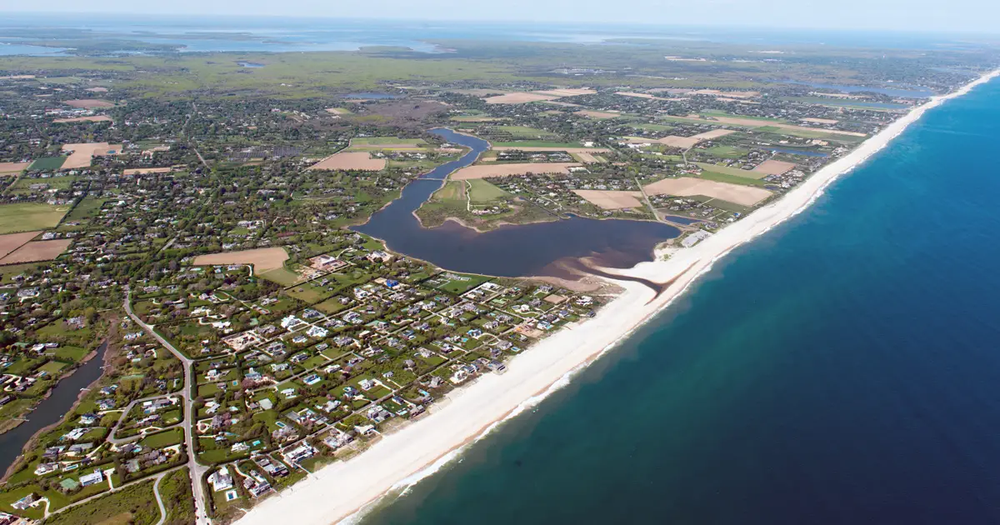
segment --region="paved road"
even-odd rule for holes
[[[127,290],[124,308],[131,319],[157,340],[166,348],[182,363],[184,370],[184,385],[182,390],[178,395],[183,398],[185,439],[188,458],[188,465],[191,478],[195,505],[197,525],[212,525],[207,513],[202,478],[208,469],[197,462],[195,452],[193,423],[196,415],[193,410],[193,399],[190,395],[190,390],[195,384],[193,374],[193,361],[180,352],[170,343],[153,330],[154,326],[144,323],[133,311],[131,305],[131,290]]]

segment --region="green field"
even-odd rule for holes
[[[29,167],[29,171],[54,171],[61,168],[67,157],[58,156],[60,157],[48,157],[35,160]]]
[[[151,525],[157,523],[161,516],[153,492],[153,481],[148,481],[127,486],[115,492],[49,517],[44,521],[48,525]]]
[[[40,203],[0,204],[0,234],[54,228],[71,207],[68,205],[56,206]]]
[[[367,137],[363,138],[355,138],[351,140],[351,146],[373,146],[391,144],[423,145],[424,141],[420,139],[407,139],[395,137]]]
[[[178,428],[173,429],[145,436],[139,443],[144,446],[147,446],[153,448],[161,448],[182,443],[184,439],[183,430]]]
[[[718,145],[703,150],[704,152],[716,157],[730,159],[737,159],[746,156],[749,151],[748,149],[732,146]]]
[[[495,147],[538,147],[553,148],[554,151],[558,151],[561,148],[579,148],[583,146],[578,143],[548,142],[543,141],[520,141],[516,142],[499,142],[491,144]]]
[[[296,273],[286,268],[280,268],[261,273],[259,276],[265,279],[276,283],[283,286],[290,286],[294,284],[299,280],[300,276]]]
[[[765,181],[747,177],[733,175],[705,170],[697,177],[715,181],[742,185],[763,186],[767,184]]]
[[[706,171],[738,177],[746,179],[762,179],[768,175],[765,173],[752,171],[720,165],[705,163],[694,163]]]
[[[481,203],[488,202],[502,198],[508,195],[507,192],[490,183],[485,180],[480,179],[466,181],[471,187],[469,192],[470,200],[474,203]]]

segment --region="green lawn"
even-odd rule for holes
[[[400,144],[419,145],[424,142],[420,139],[406,139],[395,137],[368,137],[364,138],[355,138],[351,140],[351,146],[369,146],[391,144]]]
[[[71,207],[67,205],[56,206],[40,203],[18,203],[0,205],[0,234],[16,232],[37,230],[54,228]]]
[[[178,428],[173,429],[145,436],[139,443],[144,446],[147,446],[153,448],[161,448],[182,443],[184,439],[183,429]]]
[[[508,195],[507,192],[490,183],[485,180],[480,179],[466,181],[471,185],[470,198],[472,202],[477,203],[487,202],[499,199]]]
[[[56,157],[48,157],[35,160],[29,167],[29,171],[54,171],[61,168],[67,157],[60,156]]]

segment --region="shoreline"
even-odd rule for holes
[[[261,502],[237,521],[244,525],[268,524],[288,518],[293,511],[296,524],[323,525],[357,518],[383,500],[383,496],[400,491],[430,475],[457,457],[465,446],[481,439],[505,421],[538,404],[551,393],[568,384],[574,374],[616,347],[685,292],[722,257],[810,207],[833,181],[857,168],[919,119],[925,112],[1000,75],[996,69],[946,95],[934,97],[893,122],[847,154],[822,168],[780,199],[760,208],[691,248],[673,251],[670,259],[643,262],[630,269],[603,268],[606,273],[646,279],[669,286],[658,297],[647,286],[631,281],[608,280],[625,290],[592,319],[556,332],[510,361],[505,375],[483,375],[474,385],[451,392],[435,411],[433,404],[429,415],[383,438],[355,458],[325,466],[289,490]]]

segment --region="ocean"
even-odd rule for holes
[[[1000,170],[991,155],[1000,139],[1000,82],[995,81],[929,112],[873,159],[835,183],[810,209],[721,260],[692,290],[615,350],[607,354],[530,411],[504,424],[441,470],[361,519],[365,525],[436,524],[670,523],[675,524],[1000,524],[1000,275],[995,268],[1000,256]]]

